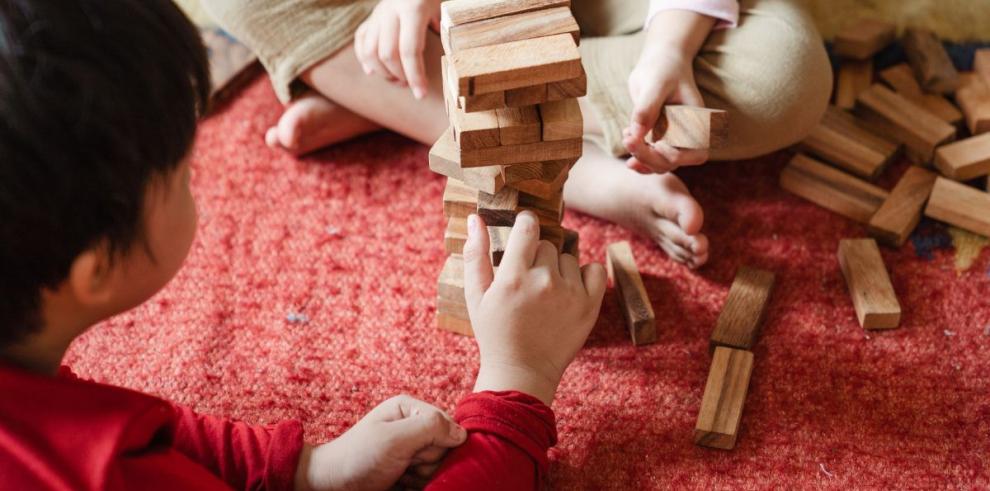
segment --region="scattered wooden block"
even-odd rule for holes
[[[741,417],[747,394],[753,365],[753,354],[748,351],[719,346],[715,348],[694,433],[694,441],[696,445],[729,450],[734,448],[737,439]]]
[[[803,150],[824,159],[849,172],[868,179],[875,179],[892,160],[898,152],[900,145],[872,132],[853,115],[835,106],[829,106],[822,120],[802,143]]]
[[[564,238],[562,248],[562,253],[569,254],[577,258],[580,258],[580,238],[578,232],[568,229],[564,229]]]
[[[867,223],[890,195],[884,190],[801,154],[796,154],[780,175],[780,184],[782,188],[829,210],[862,223]]]
[[[710,350],[714,351],[718,345],[747,350],[751,349],[764,319],[775,280],[774,273],[744,266],[738,270],[710,341]]]
[[[985,133],[936,148],[935,161],[935,166],[944,176],[957,181],[965,181],[990,174],[990,133]]]
[[[559,226],[563,216],[563,205],[562,192],[550,199],[543,199],[523,193],[511,187],[507,187],[495,195],[479,192],[477,214],[482,217],[488,226],[503,226],[510,227],[514,224],[516,215],[521,212],[527,210],[532,211],[537,217],[541,226]]]
[[[560,193],[568,176],[570,167],[574,161],[570,161],[569,165],[558,168],[557,175],[551,179],[541,178],[517,181],[508,186],[527,194],[535,196],[544,199],[550,199]]]
[[[587,93],[587,78],[583,67],[580,76],[575,78],[556,82],[547,83],[547,101],[552,101],[573,98],[584,97]]]
[[[834,96],[834,104],[839,107],[845,109],[850,109],[854,107],[859,94],[871,86],[873,78],[873,62],[871,58],[864,60],[843,60],[840,64],[836,81],[836,86]]]
[[[975,51],[973,65],[974,73],[981,77],[986,84],[990,84],[990,48],[983,48]]]
[[[936,182],[924,214],[930,217],[983,236],[990,237],[990,194],[969,186],[945,178],[939,177]]]
[[[937,174],[920,167],[912,166],[906,172],[891,192],[888,198],[869,221],[869,229],[872,235],[882,242],[893,247],[899,247],[903,245],[920,221],[923,209],[934,185]]]
[[[495,110],[499,131],[499,137],[502,145],[518,145],[538,142],[542,140],[542,126],[539,111],[534,107],[527,107],[523,108],[504,108]]]
[[[582,74],[581,58],[573,37],[567,33],[552,36],[518,41],[463,50],[451,55],[450,66],[450,80],[457,83],[457,95],[475,95],[577,78]]]
[[[444,26],[454,26],[514,14],[557,7],[570,7],[570,0],[458,0],[441,3],[441,21]]]
[[[496,267],[499,266],[507,246],[509,235],[512,229],[510,226],[487,226],[490,239],[490,251],[492,264]]]
[[[910,66],[904,62],[881,71],[879,77],[897,93],[924,108],[946,122],[955,126],[960,124],[963,118],[962,112],[943,96],[924,92],[915,78]]]
[[[574,164],[575,160],[558,160],[560,161],[536,162],[520,164],[508,165],[503,168],[504,179],[507,184],[536,179],[542,181],[553,182],[564,172]]]
[[[448,218],[456,217],[465,219],[471,214],[476,213],[478,202],[478,190],[469,186],[458,180],[449,178],[448,177],[443,196],[443,202],[444,216]]]
[[[856,114],[885,133],[889,133],[905,144],[910,156],[924,163],[931,162],[935,147],[953,140],[956,135],[956,128],[919,106],[879,84],[875,84],[861,94],[857,100]]]
[[[467,238],[467,219],[459,217],[450,217],[444,234],[444,246],[446,254],[462,254]]]
[[[875,54],[893,42],[896,36],[896,30],[894,25],[889,23],[871,19],[864,19],[839,32],[835,37],[833,45],[834,52],[843,57],[861,60],[870,58]]]
[[[547,90],[548,84],[537,84],[537,85],[512,89],[505,91],[505,105],[508,107],[523,107],[536,105],[547,100]]]
[[[491,110],[506,107],[506,92],[491,92],[493,93],[482,94],[474,96],[463,96],[457,97],[458,103],[458,107],[465,112],[474,112]]]
[[[460,151],[460,161],[462,168],[479,167],[497,165],[509,165],[521,163],[538,162],[569,159],[575,160],[581,156],[583,145],[582,137],[572,139],[541,142],[518,145],[509,145]]]
[[[728,131],[728,113],[722,110],[680,105],[666,105],[660,116],[652,134],[653,141],[661,140],[676,148],[695,149],[709,149],[721,147],[727,139]]]
[[[629,243],[625,241],[611,244],[606,248],[607,258],[606,264],[608,275],[616,290],[621,308],[634,344],[641,345],[655,342],[657,338],[655,315],[637,266]]]
[[[559,101],[547,102],[539,105],[539,116],[542,123],[542,141],[564,140],[583,137],[584,123],[582,113],[577,100],[573,98]]]
[[[579,42],[579,27],[568,6],[552,8],[502,16],[454,26],[445,26],[441,30],[441,37],[446,53],[454,53],[460,50],[493,45],[509,42],[561,34],[569,34],[573,36],[576,43]]]
[[[904,34],[902,43],[909,62],[920,84],[927,90],[931,92],[946,94],[951,93],[958,87],[958,73],[941,42],[934,33],[928,30],[917,28],[908,28]]]
[[[973,74],[965,74],[961,79],[961,84],[954,97],[965,117],[968,129],[974,135],[990,132],[990,81],[985,81],[980,77]]]
[[[505,183],[505,178],[500,168],[496,166],[463,169],[457,160],[458,152],[453,137],[452,131],[446,131],[429,151],[429,164],[432,171],[450,178],[461,181],[468,186],[493,194],[501,190]]]
[[[845,278],[860,325],[865,329],[888,329],[898,327],[901,316],[901,308],[895,294],[877,244],[873,239],[842,239],[839,244],[838,257],[842,272]]]

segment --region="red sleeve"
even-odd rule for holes
[[[455,420],[468,431],[468,440],[449,454],[427,488],[431,491],[460,490],[523,490],[539,488],[548,467],[547,450],[556,443],[557,434],[554,414],[551,409],[537,399],[519,392],[485,392],[472,394],[461,401],[455,412]]]
[[[254,426],[239,422],[198,414],[185,407],[174,405],[177,415],[174,448],[218,476],[234,489],[243,490],[292,490],[299,458],[303,445],[303,431],[300,422],[290,421],[271,426]]]

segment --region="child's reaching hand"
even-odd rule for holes
[[[356,32],[354,45],[357,57],[367,75],[375,73],[403,86],[409,86],[417,99],[422,99],[427,93],[428,85],[424,58],[425,38],[428,27],[432,26],[435,30],[439,30],[440,14],[440,0],[382,0],[365,22],[360,25]]]
[[[441,410],[429,404],[407,396],[398,396],[387,400],[376,407],[356,424],[335,440],[314,448],[305,447],[300,458],[296,478],[296,489],[301,491],[320,490],[376,490],[390,488],[405,475],[415,482],[433,473],[448,450],[463,443],[467,436],[466,431]]]
[[[629,89],[633,104],[633,109],[630,124],[624,131],[623,144],[632,156],[626,164],[640,172],[670,172],[681,166],[703,164],[708,158],[708,150],[677,149],[661,141],[650,144],[645,141],[646,136],[654,127],[665,104],[672,103],[704,107],[704,102],[694,79],[693,61],[701,46],[714,24],[713,18],[686,10],[670,10],[658,13],[652,20],[647,33],[645,45],[639,60],[629,79]]]
[[[550,405],[565,370],[584,343],[597,319],[606,285],[605,271],[601,264],[591,264],[581,268],[573,255],[561,254],[548,242],[539,240],[539,226],[535,215],[529,211],[518,214],[497,274],[493,274],[489,253],[489,235],[483,221],[473,214],[469,219],[469,235],[464,249],[465,263],[465,291],[468,308],[480,354],[480,368],[475,387],[475,392],[513,390],[529,394]]]

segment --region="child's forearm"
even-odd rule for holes
[[[657,54],[671,55],[671,49],[677,54],[686,59],[694,58],[697,54],[716,22],[715,18],[695,12],[686,10],[666,10],[656,13],[648,26],[646,40],[643,52],[643,58]]]

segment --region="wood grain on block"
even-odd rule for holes
[[[540,240],[546,241],[552,244],[556,248],[558,252],[562,252],[565,242],[566,236],[565,229],[559,225],[542,225],[540,228]]]
[[[728,113],[722,110],[680,105],[666,105],[661,113],[653,132],[654,141],[661,140],[676,148],[695,149],[712,149],[721,147],[727,139],[728,131]]]
[[[490,252],[492,264],[494,266],[499,266],[506,249],[508,242],[509,235],[513,227],[505,226],[487,226],[490,240]]]
[[[966,74],[962,79],[960,87],[955,94],[956,101],[965,116],[966,124],[971,134],[975,135],[990,132],[990,81],[985,81],[974,74]]]
[[[445,131],[429,152],[429,167],[434,172],[461,181],[468,186],[490,193],[496,193],[504,187],[505,181],[504,175],[498,166],[462,169],[458,160],[458,152],[453,138],[452,131]]]
[[[578,78],[556,82],[512,89],[502,92],[495,92],[470,96],[460,96],[458,105],[467,112],[471,112],[509,107],[519,107],[535,105],[543,102],[582,97],[586,95],[587,89],[587,80],[585,75]]]
[[[570,7],[570,0],[455,0],[441,3],[441,22],[446,26],[454,26],[514,14],[557,7]]]
[[[714,351],[712,362],[703,395],[694,433],[694,443],[701,446],[730,450],[735,446],[739,430],[742,412],[744,407],[753,366],[753,354],[749,351],[719,346]]]
[[[456,217],[450,217],[448,221],[444,234],[444,246],[446,254],[462,254],[467,238],[467,222],[466,218]]]
[[[462,96],[458,97],[458,107],[467,112],[486,111],[506,107],[506,92],[493,92],[486,94],[482,94],[474,96]]]
[[[905,53],[918,81],[926,91],[945,94],[951,93],[959,86],[958,73],[941,42],[934,33],[928,30],[917,28],[910,28],[905,31],[902,41]]]
[[[876,242],[872,239],[842,239],[839,244],[838,255],[840,266],[846,282],[859,323],[865,329],[888,329],[898,327],[901,316],[901,309]]]
[[[957,181],[965,181],[990,174],[990,133],[985,133],[948,144],[936,149],[935,160],[935,166],[944,176]]]
[[[843,57],[861,60],[870,58],[875,54],[893,42],[896,35],[896,30],[894,24],[872,19],[864,19],[840,31],[834,38],[833,49],[835,53]]]
[[[559,226],[563,215],[563,201],[561,192],[549,199],[544,199],[523,193],[511,187],[507,187],[495,195],[479,192],[477,213],[485,222],[489,226],[505,226],[510,227],[514,224],[516,215],[521,212],[527,210],[531,211],[536,215],[541,226]]]
[[[943,96],[924,92],[915,78],[910,66],[905,63],[901,63],[880,72],[879,77],[897,93],[923,107],[941,119],[953,125],[957,125],[963,121],[963,113]]]
[[[858,176],[872,180],[877,177],[892,160],[898,152],[900,145],[872,132],[868,127],[851,114],[834,106],[829,106],[821,121],[801,144],[802,148],[806,151]]]
[[[455,254],[451,254],[446,259],[439,276],[437,294],[439,298],[462,303],[464,302],[464,260],[462,255]]]
[[[839,107],[845,109],[850,109],[854,107],[859,94],[871,86],[873,75],[873,62],[871,58],[864,60],[843,60],[840,65],[836,79],[836,87],[834,93],[834,104]]]
[[[501,145],[518,145],[538,142],[542,140],[542,126],[539,111],[533,106],[520,108],[504,108],[495,110],[500,134]]]
[[[518,145],[510,145],[461,151],[460,156],[461,166],[465,168],[498,165],[507,165],[540,161],[576,159],[582,155],[583,142],[581,138],[543,142]]]
[[[925,215],[930,217],[983,236],[990,237],[990,194],[969,186],[944,178],[939,176],[932,192],[925,210]]]
[[[456,315],[449,314],[438,309],[436,316],[437,327],[441,330],[470,337],[473,337],[473,331],[470,320]]]
[[[512,184],[506,186],[514,188],[524,193],[544,199],[550,199],[560,193],[564,186],[569,174],[570,165],[561,167],[557,175],[552,180],[540,179],[532,179],[513,182]]]
[[[744,266],[738,270],[710,340],[710,350],[714,350],[718,345],[748,350],[752,348],[765,317],[775,280],[774,273]]]
[[[782,172],[780,178],[780,184],[782,188],[829,210],[862,223],[867,223],[890,195],[880,188],[801,154],[796,154]]]
[[[564,238],[562,248],[562,252],[573,256],[580,259],[580,237],[578,232],[570,229],[564,229]]]
[[[933,156],[935,147],[953,140],[956,135],[956,128],[920,106],[897,94],[881,84],[875,84],[859,95],[855,112],[861,118],[904,143],[912,155],[922,162],[930,162]]]
[[[495,147],[501,145],[498,119],[495,110],[485,111],[467,112],[455,103],[457,99],[450,91],[450,86],[446,83],[444,87],[447,112],[456,145],[461,151],[482,148]],[[446,79],[449,73],[449,64],[445,56],[441,61],[443,79]]]
[[[547,9],[526,12],[487,19],[469,23],[446,27],[441,34],[448,39],[445,50],[448,54],[461,50],[559,34],[570,34],[579,43],[579,27],[569,7],[555,7]]]
[[[566,99],[566,100],[547,102],[539,105],[539,116],[542,123],[542,139],[546,141],[563,140],[583,137],[584,120],[577,99]]]
[[[449,178],[448,177],[443,196],[443,204],[444,216],[448,218],[456,217],[461,218],[465,218],[476,212],[478,203],[478,190],[469,186],[458,180]]]
[[[547,100],[547,90],[548,84],[538,84],[531,86],[518,88],[505,91],[505,105],[508,107],[519,107],[532,106],[538,104]]]
[[[985,83],[990,84],[990,48],[983,48],[975,51],[974,55],[973,66],[974,73],[981,77]]]
[[[580,76],[575,78],[556,82],[547,83],[547,101],[552,101],[573,98],[584,97],[587,93],[587,77],[583,67]]]
[[[882,242],[893,247],[901,247],[909,237],[920,221],[924,206],[930,194],[937,175],[929,170],[916,166],[910,166],[891,192],[888,198],[870,220],[869,229],[872,235]]]
[[[572,36],[568,34],[558,35],[512,42],[463,50],[451,55],[450,66],[450,81],[456,81],[458,95],[474,95],[560,81],[579,77],[582,73],[580,54]]]
[[[625,241],[611,244],[606,249],[607,256],[606,265],[608,276],[616,291],[619,303],[634,345],[641,345],[655,342],[657,338],[656,320],[654,312],[632,252],[629,242]]]
[[[561,173],[566,171],[574,164],[575,160],[558,160],[560,161],[537,162],[509,165],[503,168],[504,177],[507,184],[536,179],[551,182],[555,181]]]

